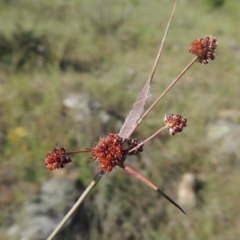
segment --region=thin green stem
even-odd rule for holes
[[[99,172],[94,178],[87,188],[85,190],[78,200],[65,216],[59,224],[54,230],[51,234],[47,239],[48,240],[52,240],[65,224],[77,209],[90,192],[97,184],[103,175],[104,174],[103,172]]]

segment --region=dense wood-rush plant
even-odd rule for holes
[[[57,147],[47,154],[45,161],[46,167],[51,170],[62,168],[72,161],[70,155],[81,153],[89,153],[92,159],[99,164],[99,171],[76,203],[57,227],[49,237],[49,240],[53,238],[71,216],[92,189],[94,188],[105,173],[110,172],[117,166],[121,168],[130,175],[138,179],[164,197],[181,211],[185,214],[184,210],[173,200],[150,181],[125,163],[126,156],[142,154],[144,144],[160,133],[164,130],[167,129],[172,136],[181,131],[187,126],[187,119],[178,114],[174,114],[166,115],[163,119],[163,126],[143,142],[135,138],[131,138],[131,135],[145,117],[153,110],[155,106],[168,92],[190,67],[196,62],[203,64],[207,64],[215,58],[215,50],[217,46],[217,42],[216,38],[209,36],[195,40],[190,44],[189,52],[196,55],[177,77],[155,101],[143,115],[141,115],[147,98],[155,71],[160,58],[167,34],[176,6],[177,0],[175,4],[166,28],[159,50],[150,75],[126,119],[118,134],[113,132],[106,136],[101,138],[97,144],[92,148],[68,152],[62,147]]]

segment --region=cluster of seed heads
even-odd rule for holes
[[[135,139],[128,138],[145,116],[152,110],[155,105],[181,77],[193,63],[198,62],[203,64],[207,64],[215,58],[215,50],[217,46],[217,39],[211,36],[207,36],[207,37],[192,41],[189,52],[196,55],[196,56],[184,70],[163,93],[138,121],[139,117],[143,109],[148,93],[151,84],[152,78],[149,79],[144,87],[121,129],[119,134],[115,133],[111,133],[104,137],[100,138],[99,142],[91,149],[78,150],[73,152],[66,152],[65,148],[61,147],[56,147],[46,155],[45,162],[46,167],[50,170],[53,170],[63,168],[72,161],[69,156],[70,155],[78,153],[90,153],[91,158],[96,162],[99,163],[99,168],[100,172],[96,175],[92,182],[79,199],[79,200],[70,211],[51,235],[51,239],[73,213],[75,207],[79,205],[86,195],[97,183],[106,172],[110,172],[117,166],[121,168],[126,172],[139,180],[160,194],[185,214],[184,210],[175,202],[156,186],[138,172],[133,169],[129,166],[125,164],[126,157],[132,155],[139,155],[143,150],[143,145],[165,129],[169,130],[170,135],[174,135],[179,132],[183,132],[183,128],[187,126],[187,119],[177,113],[177,115],[173,114],[167,115],[163,119],[165,126],[161,128],[144,141],[134,138]]]
[[[141,143],[141,141],[136,138],[132,139],[125,139],[121,137],[115,133],[110,133],[110,134],[100,139],[98,143],[91,149],[87,149],[83,152],[91,152],[91,157],[94,161],[99,162],[99,167],[100,171],[109,172],[116,166],[124,168],[124,162],[127,155],[137,155],[143,151],[143,146]],[[45,164],[49,170],[52,170],[65,167],[65,165],[72,161],[68,155],[74,152],[66,152],[65,148],[61,147],[55,147],[51,152],[46,155]],[[170,135],[174,135],[178,132],[181,132],[186,125],[187,121],[188,120],[181,115],[177,115],[171,114],[164,117],[164,122],[166,126],[169,130]]]
[[[95,161],[99,163],[99,167],[100,171],[109,172],[115,167],[118,166],[122,168],[125,166],[124,163],[127,155],[136,155],[143,151],[143,145],[137,146],[142,142],[136,138],[132,139],[125,139],[121,138],[118,134],[114,133],[110,133],[110,134],[100,139],[98,143],[91,149],[87,149],[83,152],[91,152],[91,158]],[[51,152],[47,154],[45,161],[45,165],[49,170],[53,170],[66,167],[64,166],[72,161],[68,155],[74,152],[66,152],[65,148],[59,147],[55,147]],[[133,152],[129,150],[134,149]]]
[[[46,167],[50,170],[56,170],[54,169],[64,168],[66,164],[70,163],[71,161],[70,157],[67,156],[65,148],[61,147],[55,147],[52,151],[48,153],[46,157],[45,162]]]
[[[182,132],[183,128],[187,126],[187,119],[182,116],[183,115],[177,115],[171,114],[167,116],[165,115],[164,119],[163,119],[165,123],[169,130],[170,135],[174,135],[178,132]]]
[[[100,170],[72,208],[49,237],[48,240],[52,240],[56,234],[67,221],[90,191],[98,182],[105,173],[110,172],[117,166],[123,169],[125,172],[141,181],[146,185],[155,191],[160,194],[181,211],[186,214],[183,209],[166,194],[141,174],[126,164],[124,164],[127,156],[140,154],[143,150],[143,145],[167,128],[172,136],[179,132],[182,132],[187,125],[187,119],[180,115],[171,114],[165,116],[163,120],[165,125],[144,141],[141,141],[135,138],[131,140],[130,136],[139,124],[182,76],[195,62],[206,64],[215,59],[216,54],[215,50],[217,46],[217,39],[209,35],[203,38],[197,39],[192,42],[189,49],[189,53],[196,55],[196,56],[178,76],[166,89],[143,115],[141,115],[144,108],[151,84],[162,50],[173,14],[175,10],[177,1],[176,1],[167,27],[154,64],[153,69],[150,75],[126,119],[119,133],[111,133],[104,137],[100,138],[99,142],[91,149],[78,150],[73,152],[66,152],[65,148],[61,147],[54,148],[45,158],[45,165],[49,170],[53,170],[65,167],[69,163],[71,162],[69,155],[80,153],[90,153],[91,158],[96,162],[99,163],[99,170]]]
[[[98,143],[92,149],[88,149],[81,151],[71,152],[67,153],[64,147],[58,147],[54,148],[51,152],[47,154],[45,161],[45,165],[49,170],[53,170],[65,167],[65,165],[71,162],[69,154],[85,152],[91,152],[91,157],[94,161],[99,162],[99,169],[104,172],[110,172],[114,167],[118,166],[124,169],[124,162],[127,155],[134,155],[138,154],[143,151],[143,145],[140,140],[136,139],[132,139],[124,138],[115,133],[110,133],[110,134],[100,139]],[[210,36],[206,36],[205,38],[201,38],[192,42],[190,47],[189,52],[197,56],[197,61],[203,64],[209,63],[209,61],[214,60],[215,56],[215,50],[217,46],[217,38]],[[188,120],[181,115],[170,114],[163,119],[166,126],[169,130],[170,135],[174,135],[178,132],[181,132],[186,125],[187,121]]]
[[[198,62],[202,63],[203,64],[207,64],[212,60],[214,60],[216,53],[215,55],[215,50],[217,46],[217,40],[215,37],[209,36],[204,37],[206,38],[201,38],[192,42],[190,48],[189,47],[189,52],[198,56]]]

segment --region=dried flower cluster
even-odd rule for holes
[[[175,10],[177,1],[176,1],[171,15],[155,62],[151,73],[126,119],[120,130],[119,134],[111,133],[100,139],[98,143],[91,149],[88,149],[71,152],[66,152],[65,148],[58,147],[53,149],[46,157],[45,162],[46,167],[50,170],[61,168],[72,161],[67,155],[78,153],[89,152],[93,160],[99,163],[99,168],[100,172],[95,176],[90,184],[73,207],[60,223],[50,236],[48,239],[51,240],[66,222],[87,195],[99,181],[104,174],[104,173],[112,171],[114,167],[118,166],[130,175],[141,181],[146,185],[167,199],[171,203],[186,215],[183,209],[166,194],[146,178],[126,164],[125,165],[125,160],[128,155],[136,155],[143,151],[143,145],[167,128],[172,136],[179,132],[182,132],[183,128],[187,126],[187,119],[180,115],[169,114],[163,118],[165,125],[144,141],[129,138],[139,124],[174,85],[183,75],[196,61],[206,65],[215,58],[215,50],[217,46],[217,38],[210,36],[193,41],[189,49],[189,53],[195,54],[196,56],[178,76],[157,99],[143,115],[142,114],[149,92],[153,78],[162,50],[171,20]]]
[[[129,147],[129,149],[130,153],[129,151],[128,155],[136,155],[143,151],[143,145],[140,145],[141,141],[139,139],[135,138],[133,139],[129,139],[127,140]],[[132,151],[130,151],[131,150],[132,148]]]
[[[143,145],[137,147],[141,142],[137,139],[125,139],[121,138],[117,133],[111,133],[105,137],[101,138],[94,148],[81,151],[72,152],[66,153],[65,148],[58,147],[53,149],[50,153],[48,153],[45,160],[45,164],[49,170],[53,170],[63,168],[66,164],[71,162],[71,159],[67,155],[69,154],[85,152],[91,152],[91,156],[93,160],[99,162],[99,167],[100,171],[106,172],[110,172],[114,167],[118,166],[124,169],[124,162],[127,155],[136,155],[143,151]],[[134,151],[129,151],[134,148]]]
[[[59,147],[54,148],[51,152],[46,155],[45,164],[49,170],[53,170],[65,167],[65,165],[71,162],[69,154],[86,152],[90,152],[91,156],[94,161],[99,162],[99,167],[100,171],[106,172],[110,172],[114,167],[118,166],[122,168],[125,168],[124,162],[127,155],[136,155],[143,151],[143,143],[136,138],[132,139],[128,139],[120,137],[117,133],[111,133],[105,137],[101,138],[94,148],[90,149],[86,149],[81,151],[71,152],[66,152],[65,148]],[[164,121],[169,130],[170,135],[174,135],[178,132],[181,132],[186,125],[187,120],[181,115],[177,115],[171,114],[164,117]]]
[[[99,162],[100,166],[100,170],[106,172],[110,172],[116,166],[123,168],[125,167],[124,162],[127,155],[136,155],[141,152],[143,151],[143,146],[137,147],[141,142],[137,139],[125,139],[119,136],[119,135],[115,133],[111,133],[105,137],[100,139],[100,140],[93,149],[90,150],[91,152],[92,159]],[[129,151],[134,148],[134,151]]]
[[[45,161],[45,163],[46,167],[50,170],[56,170],[54,169],[64,168],[66,164],[70,163],[71,161],[70,157],[67,156],[65,148],[61,147],[55,147],[51,152],[47,154]]]
[[[201,38],[198,40],[194,40],[191,44],[191,48],[190,46],[189,52],[198,56],[198,62],[202,63],[203,64],[207,64],[212,60],[214,60],[216,53],[215,55],[215,50],[217,46],[217,40],[215,37],[209,36],[204,37],[206,38]]]
[[[112,169],[116,166],[123,167],[126,156],[126,151],[124,148],[125,143],[124,139],[115,133],[110,133],[109,135],[105,137],[100,139],[99,143],[91,150],[92,154],[92,159],[96,161],[99,161],[100,165],[100,170],[108,172],[112,171]]]
[[[171,114],[167,116],[165,115],[164,119],[163,119],[165,123],[169,130],[170,135],[174,136],[177,132],[181,132],[183,129],[183,128],[187,126],[187,119],[182,116],[183,115],[177,115]]]

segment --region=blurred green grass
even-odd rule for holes
[[[0,201],[2,212],[0,219],[1,225],[8,227],[9,218],[24,202],[45,179],[51,176],[43,164],[46,153],[58,144],[71,149],[91,147],[103,133],[101,122],[93,117],[91,121],[79,125],[63,107],[63,98],[69,93],[79,93],[101,102],[104,109],[116,111],[120,116],[126,116],[149,74],[174,1],[130,1],[124,0],[113,3],[109,0],[89,1],[45,1],[12,0],[13,1],[0,1],[0,27],[1,44],[5,41],[10,50],[6,52],[1,52],[0,60],[0,135],[1,161],[0,180],[2,196]],[[148,177],[155,183],[162,187],[175,199],[177,186],[182,174],[187,171],[197,172],[207,176],[207,187],[203,190],[204,204],[201,209],[191,211],[188,219],[181,215],[169,204],[146,187],[117,170],[105,177],[93,194],[93,198],[89,201],[89,210],[92,214],[91,239],[236,239],[240,238],[239,217],[240,207],[237,200],[240,196],[237,186],[240,180],[237,167],[232,167],[229,174],[223,175],[215,170],[209,161],[211,148],[206,141],[206,125],[217,118],[219,111],[229,109],[239,109],[239,82],[240,70],[238,64],[240,57],[239,47],[240,33],[236,24],[240,19],[240,3],[236,1],[225,1],[223,7],[213,8],[205,1],[197,1],[183,0],[179,3],[156,75],[147,105],[151,103],[180,72],[192,58],[188,53],[188,47],[192,40],[210,34],[218,38],[217,56],[215,61],[206,66],[195,64],[177,85],[138,128],[136,134],[143,140],[161,126],[164,114],[175,113],[183,114],[187,117],[189,125],[181,135],[171,138],[166,135],[157,138],[145,146],[141,159],[130,159],[130,164]],[[88,155],[75,157],[74,161],[79,170],[79,180],[87,185],[96,171],[95,165],[89,161]],[[9,188],[4,187],[6,171],[10,178]],[[108,126],[104,133],[120,130],[113,126]],[[36,45],[29,45],[35,39],[39,40]],[[29,42],[25,41],[25,36],[29,37]],[[167,209],[167,214],[163,213],[163,209]],[[100,227],[94,226],[100,223]]]

